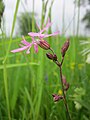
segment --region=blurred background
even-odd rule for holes
[[[74,0],[67,0],[69,1],[63,0],[55,0],[53,3],[51,13],[51,18],[54,23],[52,26],[53,31],[54,29],[58,29],[62,32],[63,29],[67,29],[68,26],[69,26],[68,30],[67,30],[66,35],[73,35],[73,32],[74,30],[76,35],[77,26],[78,12],[78,5],[79,3],[76,3],[76,5]],[[31,0],[21,0],[18,11],[17,16],[19,17],[21,13],[29,12],[30,14],[34,11],[35,15],[34,17],[38,20],[36,21],[40,21],[42,12],[42,0],[37,0],[39,1],[33,0],[35,1]],[[7,0],[9,1],[5,0],[4,0],[5,8],[4,14],[5,26],[7,35],[11,34],[10,33],[11,28],[13,19],[14,13],[16,2],[16,0],[15,1]],[[88,36],[89,34],[89,30],[87,29],[85,29],[86,24],[85,23],[84,21],[83,23],[83,19],[88,12],[87,12],[90,6],[88,4],[88,0],[86,0],[84,3],[84,0],[81,0],[80,5],[80,9],[79,14],[80,12],[79,19],[80,23],[79,28],[79,34],[83,36]],[[52,4],[52,0],[49,0],[47,5],[46,12],[46,17],[48,17],[48,13],[51,5]],[[18,28],[16,26],[15,31],[16,34],[18,32],[16,32]],[[76,2],[79,1],[77,0],[76,0]],[[18,27],[18,22],[17,25]],[[34,7],[33,5],[34,3]]]
[[[52,26],[45,32],[49,33],[49,34],[59,30],[60,34],[55,37],[50,37],[46,39],[51,46],[54,50],[60,61],[61,59],[61,48],[64,42],[66,41],[67,37],[70,37],[70,45],[69,49],[66,54],[63,66],[63,73],[70,85],[70,87],[67,93],[67,100],[69,105],[69,109],[72,119],[73,120],[90,120],[90,60],[90,0],[0,0],[0,120],[67,120],[67,115],[62,101],[54,103],[52,96],[53,93],[57,94],[61,89],[61,85],[59,75],[59,70],[55,64],[51,61],[47,59],[46,54],[48,51],[42,50],[44,49],[39,48],[39,51],[36,55],[33,48],[31,48],[30,52],[27,56],[26,51],[13,54],[14,53],[9,52],[14,49],[18,48],[19,44],[22,39],[22,35],[24,35],[26,40],[30,43],[31,39],[27,34],[32,31],[35,32],[39,32],[36,23],[38,23],[41,28],[47,23],[48,17],[53,22]]]

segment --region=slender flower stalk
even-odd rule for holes
[[[59,69],[60,67],[60,75],[62,87],[63,95],[64,104],[69,118],[69,120],[71,120],[71,116],[69,112],[68,104],[67,103],[65,91],[63,83],[62,68],[62,64],[61,63]]]
[[[64,75],[63,77],[62,71],[62,67],[65,55],[68,49],[70,43],[68,38],[62,47],[61,50],[62,58],[61,62],[59,62],[57,57],[53,49],[51,47],[50,49],[53,54],[47,53],[49,54],[46,54],[49,59],[53,60],[55,64],[59,67],[60,72],[60,76],[62,88],[63,96],[57,95],[59,94],[54,94],[52,95],[54,100],[54,102],[56,102],[62,99],[63,99],[66,110],[69,120],[72,120],[71,117],[69,110],[68,105],[66,98],[66,92],[69,88],[69,82],[68,84]],[[53,55],[54,57],[54,53],[57,59],[55,61],[53,57]]]
[[[68,90],[64,88],[63,78],[62,71],[62,64],[60,64],[64,62],[59,63],[58,61],[58,64],[55,62],[58,66],[60,71],[60,76],[62,88],[63,94],[63,96],[55,95],[53,95],[54,101],[55,102],[59,101],[60,99],[61,101],[61,97],[63,99],[66,110],[69,120],[72,120],[71,117],[68,106],[68,103],[67,103],[65,91],[66,91]],[[67,85],[69,85],[68,83]],[[62,61],[63,61],[63,60],[62,59]],[[68,88],[69,88],[69,87],[68,86]]]

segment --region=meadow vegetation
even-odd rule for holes
[[[13,37],[13,34],[15,27],[20,0],[17,0],[15,11],[13,19],[12,28],[11,32],[10,37],[7,37],[3,29],[2,28],[2,32],[0,36],[0,120],[67,120],[67,114],[62,100],[55,103],[53,100],[52,94],[62,90],[60,79],[59,69],[54,63],[53,65],[53,61],[49,61],[47,57],[46,56],[47,51],[46,51],[39,47],[39,51],[36,55],[33,48],[31,48],[30,54],[27,55],[25,51],[13,54],[10,51],[17,48],[22,38],[17,36]],[[87,54],[83,55],[81,54],[85,47],[85,45],[80,45],[80,41],[90,40],[90,38],[89,37],[79,36],[78,32],[79,26],[77,28],[77,35],[70,36],[70,45],[64,60],[62,70],[64,75],[65,75],[70,86],[67,92],[67,100],[69,108],[69,111],[73,120],[90,120],[90,64],[86,63],[86,60]],[[52,47],[57,55],[59,60],[61,60],[61,51],[60,51],[62,46],[66,40],[65,33],[64,34],[53,37],[45,38]],[[46,3],[42,0],[42,9],[41,26],[42,28],[42,23],[44,23],[45,14],[48,1]],[[33,8],[32,17],[31,16],[32,24],[32,31],[37,31],[36,29],[34,15],[34,8]],[[51,20],[51,11],[54,0],[52,0],[51,6],[48,13],[48,16]],[[25,34],[25,38],[29,43],[31,40],[31,38]],[[49,29],[47,33],[51,33],[51,29]],[[33,7],[34,7],[34,0],[33,1]],[[81,21],[77,21],[75,22],[79,22]]]

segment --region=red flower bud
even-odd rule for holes
[[[37,44],[42,48],[46,50],[50,49],[50,46],[47,41],[43,40],[39,40],[38,42],[37,40]]]
[[[46,56],[50,59],[56,61],[57,61],[57,57],[55,53],[54,55],[50,53],[46,53]]]
[[[62,78],[64,87],[64,89],[66,92],[69,88],[69,83],[67,83],[66,78],[63,74]]]
[[[67,84],[66,79],[66,78],[63,74],[62,78],[63,84],[66,85]]]
[[[55,53],[53,56],[53,60],[57,61],[57,57]]]
[[[46,53],[46,55],[49,59],[53,60],[53,55],[50,53]]]
[[[55,102],[56,102],[60,100],[60,99],[64,99],[62,98],[64,97],[56,94],[51,95],[53,96],[54,103]]]
[[[68,82],[65,86],[64,90],[67,91],[69,88],[69,84]]]
[[[61,49],[62,56],[63,58],[68,48],[70,43],[68,38],[67,41],[66,41]]]

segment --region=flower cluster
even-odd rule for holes
[[[34,44],[34,49],[37,54],[38,50],[38,45],[42,48],[46,50],[51,48],[50,47],[50,46],[47,41],[46,41],[43,39],[51,36],[55,36],[60,33],[58,32],[60,31],[55,32],[51,34],[43,34],[43,32],[44,32],[50,27],[51,27],[52,24],[48,18],[48,21],[45,27],[41,30],[39,26],[38,25],[37,23],[37,27],[39,28],[40,31],[38,33],[34,32],[30,32],[27,34],[31,37],[32,41],[31,43],[26,41],[24,37],[23,36],[23,40],[21,40],[22,45],[21,43],[20,46],[20,48],[13,50],[11,50],[11,52],[16,53],[16,52],[20,52],[24,50],[26,50],[26,54],[29,54],[30,53],[30,49]]]

